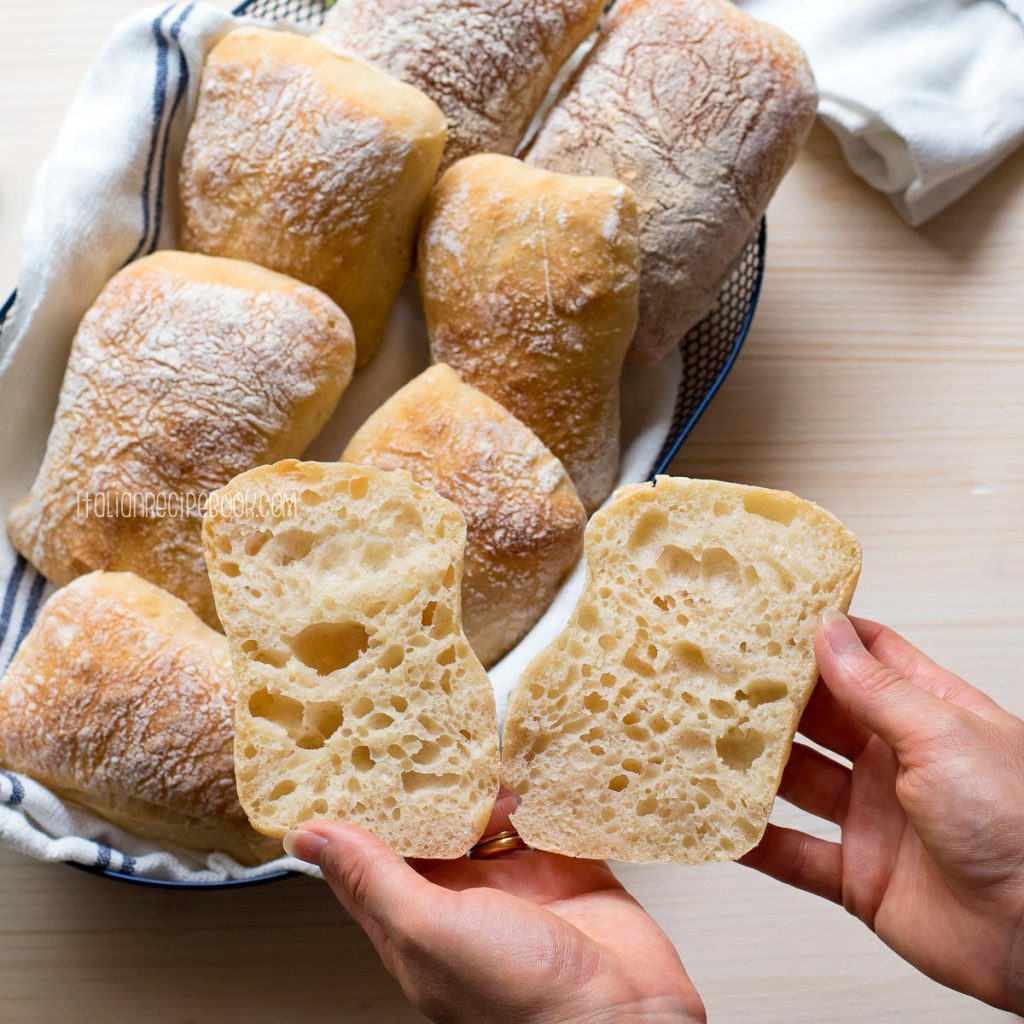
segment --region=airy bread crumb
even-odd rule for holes
[[[623,487],[591,521],[585,536],[587,583],[565,631],[531,663],[511,697],[504,729],[503,780],[523,798],[511,820],[530,846],[578,857],[690,863],[735,859],[756,845],[764,832],[797,723],[818,676],[812,636],[825,608],[848,609],[862,562],[857,539],[827,511],[789,493],[725,483],[659,477],[656,483]]]
[[[465,523],[460,511],[402,471],[386,472],[373,467],[288,460],[244,473],[212,496],[204,522],[204,547],[219,615],[228,637],[238,691],[235,752],[239,798],[255,829],[275,837],[315,817],[336,818],[368,828],[403,857],[455,858],[467,852],[486,826],[498,788],[497,727],[493,694],[486,674],[461,630],[461,592]]]

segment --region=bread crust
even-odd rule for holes
[[[764,832],[798,721],[817,679],[813,634],[825,608],[848,609],[860,571],[861,555],[857,540],[832,514],[786,491],[660,476],[655,484],[625,486],[590,522],[586,534],[587,575],[584,590],[564,632],[530,664],[511,696],[504,723],[502,780],[523,798],[511,821],[531,846],[571,856],[643,862],[699,863],[737,858],[757,844]]]
[[[603,25],[598,40],[549,113],[525,156],[528,163],[568,173],[609,175],[620,179],[635,191],[639,213],[642,262],[639,326],[628,357],[632,363],[653,363],[664,357],[709,312],[722,285],[755,231],[771,197],[814,121],[817,97],[813,77],[802,51],[780,30],[753,19],[727,0],[619,0]]]
[[[184,603],[131,573],[91,572],[51,596],[0,683],[0,765],[30,775],[60,795],[82,805],[138,836],[199,850],[221,850],[245,865],[262,862],[280,850],[250,829],[236,796],[232,758],[234,687],[226,640],[199,620]]]
[[[531,429],[562,462],[588,512],[596,508],[610,492],[617,474],[619,454],[619,384],[624,356],[636,328],[639,279],[636,211],[631,191],[614,179],[564,175],[530,167],[511,157],[481,154],[458,162],[444,174],[431,195],[420,239],[418,276],[434,361],[450,364],[465,381],[494,398]]]
[[[512,4],[503,0],[340,0],[327,11],[323,28],[314,36],[336,52],[352,54],[419,88],[439,105],[450,125],[441,170],[461,158],[481,152],[513,153],[561,66],[596,25],[604,0],[529,0]]]
[[[395,394],[366,421],[344,449],[342,461],[374,465],[386,470],[401,469],[454,504],[465,515],[467,532],[462,598],[464,629],[474,651],[486,668],[516,645],[544,612],[581,550],[586,513],[568,476],[559,461],[528,428],[487,395],[460,380],[452,368],[436,363]]]
[[[237,685],[236,775],[240,800],[255,829],[276,837],[314,817],[338,818],[368,828],[402,856],[452,858],[464,855],[484,832],[498,789],[498,739],[493,691],[462,631],[460,589],[466,524],[459,510],[402,471],[386,472],[371,466],[286,461],[242,474],[212,498],[204,522],[204,546],[219,612],[227,633]]]
[[[316,41],[290,33],[248,27],[230,33],[210,51],[204,67],[196,109],[185,146],[180,174],[182,249],[251,260],[317,287],[337,302],[351,320],[357,342],[357,363],[362,366],[372,355],[384,331],[390,308],[409,270],[421,209],[436,175],[446,136],[446,122],[439,108],[421,92],[356,59],[337,56]]]
[[[201,549],[201,499],[242,471],[266,461],[300,453],[318,433],[351,379],[355,343],[346,317],[332,301],[314,289],[250,263],[162,250],[129,265],[110,280],[84,318],[75,336],[42,466],[30,491],[11,511],[8,526],[13,545],[49,579],[60,585],[94,569],[131,570],[182,598],[210,625],[217,621]],[[165,514],[151,500],[166,498]]]

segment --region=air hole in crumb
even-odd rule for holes
[[[323,799],[315,799],[312,804],[312,810],[319,815],[323,815],[327,813],[328,809],[327,801]]]
[[[712,699],[709,704],[710,710],[716,717],[725,719],[735,717],[735,710],[732,704],[727,701],[716,699]]]
[[[344,721],[344,713],[341,706],[332,702],[316,702],[307,706],[304,718],[305,724],[316,731],[326,740],[330,739],[342,725]]]
[[[441,756],[441,749],[438,744],[428,740],[421,742],[420,748],[415,754],[411,755],[411,760],[418,765],[428,765],[434,762],[437,758]]]
[[[720,759],[733,770],[746,771],[763,752],[765,748],[764,736],[756,729],[743,729],[733,726],[715,741],[716,750]]]
[[[253,639],[250,639],[243,642],[240,649],[245,653],[252,653],[258,649],[259,645],[257,641]]]
[[[449,565],[442,580],[442,585],[446,588],[452,587],[455,581],[456,574],[454,565]]]
[[[456,659],[456,653],[454,645],[451,645],[437,655],[436,660],[439,665],[444,666],[453,664]]]
[[[404,712],[408,707],[408,702],[406,698],[400,695],[390,697],[389,702],[394,709],[399,712]]]
[[[657,812],[658,808],[658,803],[656,797],[645,797],[638,802],[636,811],[639,816],[646,816]]]
[[[304,708],[303,704],[297,700],[280,694],[275,694],[262,687],[249,696],[248,707],[253,717],[264,719],[282,728],[290,734],[298,734],[301,730]]]
[[[367,721],[369,728],[378,730],[387,728],[394,723],[393,717],[384,712],[377,712],[370,717]]]
[[[616,792],[620,792],[627,788],[629,781],[628,777],[625,775],[617,775],[610,780],[608,784],[609,789]]]
[[[665,513],[659,509],[649,509],[640,516],[627,542],[627,547],[631,552],[636,553],[651,544],[656,538],[658,533],[668,525],[668,519]]]
[[[437,608],[437,601],[430,601],[424,608],[421,617],[421,623],[424,627],[428,627],[432,625],[435,612]]]
[[[268,799],[274,801],[295,791],[297,785],[294,781],[288,780],[282,780],[272,789],[268,795]]]
[[[273,535],[270,530],[258,530],[245,539],[244,550],[246,555],[251,557],[256,556],[267,542]]]
[[[276,668],[283,668],[289,660],[289,656],[287,652],[279,650],[257,650],[251,653],[251,656],[254,661]]]
[[[362,564],[372,570],[380,570],[394,554],[394,547],[390,542],[382,540],[373,540],[366,544],[362,553]]]
[[[445,788],[457,785],[461,777],[455,773],[435,774],[409,771],[402,773],[402,785],[404,791],[410,793],[425,789]]]
[[[589,712],[596,713],[606,710],[609,706],[607,701],[596,691],[592,691],[585,696],[584,701],[584,706]]]
[[[278,564],[284,566],[303,559],[310,553],[317,539],[311,532],[297,528],[293,528],[281,532],[275,537],[272,550]]]
[[[728,515],[731,511],[730,504],[723,500],[717,500],[713,506],[713,514],[717,517],[723,517]]]
[[[598,627],[599,621],[597,612],[593,605],[587,603],[580,607],[577,614],[577,620],[580,628],[588,632]]]
[[[784,682],[772,680],[755,680],[746,686],[747,699],[752,706],[776,702],[784,698],[788,693],[788,686]]]
[[[353,765],[358,771],[363,772],[369,771],[375,766],[375,762],[371,755],[369,748],[363,744],[353,749],[351,755],[351,761]]]
[[[374,701],[366,696],[361,696],[352,704],[352,714],[358,718],[362,718],[371,713],[375,707]]]
[[[220,569],[224,575],[230,578],[237,578],[240,574],[241,570],[238,564],[233,562],[221,562]]]
[[[290,641],[292,650],[301,661],[320,675],[325,676],[346,667],[356,660],[366,649],[369,641],[368,633],[362,624],[352,621],[340,623],[320,622],[309,625]]]
[[[398,645],[391,645],[377,660],[376,664],[379,668],[390,671],[401,665],[404,659],[404,650],[402,646]]]
[[[781,648],[780,644],[774,641],[770,641],[765,646],[765,650],[768,655],[774,657],[781,654]]]
[[[626,758],[621,763],[622,768],[627,771],[634,774],[639,774],[642,770],[642,765],[639,760],[632,758]]]
[[[790,525],[796,515],[797,509],[793,503],[780,498],[771,491],[761,490],[756,490],[745,495],[743,501],[744,508],[747,512],[779,523],[786,526]]]
[[[724,549],[719,547],[711,547],[703,552],[701,560],[701,572],[705,585],[721,599],[735,596],[741,584],[740,568],[735,558]]]
[[[310,489],[304,489],[300,495],[301,501],[308,506],[314,506],[318,505],[324,500],[322,495],[315,491]]]
[[[691,553],[669,543],[662,550],[657,561],[658,567],[677,583],[691,582],[697,579],[701,571],[700,563]]]
[[[365,477],[353,477],[350,482],[349,488],[349,492],[352,498],[358,500],[363,498],[367,495],[369,487],[369,480]]]

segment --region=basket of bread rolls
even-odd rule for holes
[[[823,609],[848,607],[861,563],[857,540],[829,513],[790,493],[662,475],[734,360],[752,319],[764,261],[764,210],[813,121],[817,95],[804,57],[790,39],[723,0],[474,0],[254,0],[205,40],[164,152],[163,202],[176,204],[174,244],[148,243],[98,283],[72,333],[49,434],[24,452],[32,476],[4,510],[11,553],[0,639],[0,841],[34,852],[21,828],[73,842],[64,858],[117,877],[195,885],[265,880],[298,866],[281,855],[280,837],[307,819],[330,816],[367,827],[406,857],[460,858],[480,839],[501,782],[519,795],[514,823],[528,845],[573,856],[692,863],[739,857],[763,834],[799,716],[817,677],[811,637]]]

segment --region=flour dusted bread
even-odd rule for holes
[[[596,25],[604,0],[482,0],[340,0],[327,10],[323,29],[315,37],[335,51],[358,56],[422,90],[441,107],[450,125],[443,166],[478,152],[513,153],[563,62]]]
[[[814,120],[817,97],[812,76],[802,51],[781,32],[748,16],[728,0],[618,0],[602,27],[598,40],[544,122],[527,155],[528,162],[558,171],[616,176],[634,189],[639,209],[642,268],[639,326],[631,349],[630,360],[649,364],[665,356],[709,310],[720,288],[755,231],[768,202]]]
[[[637,215],[631,191],[613,179],[569,176],[531,168],[510,157],[483,154],[460,161],[447,171],[432,193],[420,240],[418,274],[433,358],[452,366],[463,380],[490,395],[531,428],[564,465],[588,511],[597,507],[614,486],[619,456],[619,384],[624,356],[636,328],[638,289]]]
[[[11,512],[8,526],[13,545],[47,577],[61,586],[94,569],[131,570],[185,600],[207,623],[217,623],[201,548],[201,502],[209,492],[250,467],[300,452],[312,441],[336,405],[352,374],[354,344],[348,320],[337,306],[317,290],[249,263],[163,250],[127,266],[110,280],[83,320],[75,336],[42,466],[28,495]]]
[[[224,851],[243,864],[260,863],[281,851],[250,828],[237,799],[232,762],[234,688],[227,642],[201,621],[184,603],[131,573],[94,572],[78,579],[50,597],[0,682],[0,766],[29,775],[64,798],[74,801],[139,837],[192,849]]]
[[[462,609],[465,634],[481,662],[488,667],[511,649],[543,614],[581,550],[586,513],[562,465],[532,431],[491,398],[462,381],[450,367],[437,363],[410,382],[371,416],[350,441],[342,457],[345,462],[371,464],[387,470],[405,469],[420,483],[437,491],[460,509],[467,522],[467,538],[462,589]]]
[[[466,525],[456,507],[402,473],[362,466],[287,461],[243,474],[212,498],[204,523],[204,544],[219,612],[229,640],[238,688],[236,762],[239,797],[254,827],[276,837],[314,817],[339,818],[368,828],[403,856],[453,858],[465,854],[485,828],[498,787],[497,729],[492,687],[462,632],[459,596]]]
[[[625,487],[592,519],[586,533],[587,581],[566,630],[531,663],[513,694],[505,717],[503,780],[523,797],[512,820],[529,845],[579,857],[694,863],[737,858],[755,845],[763,834],[800,714],[818,677],[812,639],[822,611],[848,608],[860,570],[860,548],[850,531],[824,510],[789,493],[717,482],[661,477],[655,483]]]
[[[183,249],[251,260],[315,286],[333,298],[350,318],[355,332],[360,366],[370,358],[383,332],[391,305],[409,269],[421,209],[436,175],[446,136],[445,119],[437,106],[422,93],[359,60],[337,56],[317,42],[292,33],[249,28],[231,32],[211,50],[203,70],[197,106],[184,151],[180,176]]]

